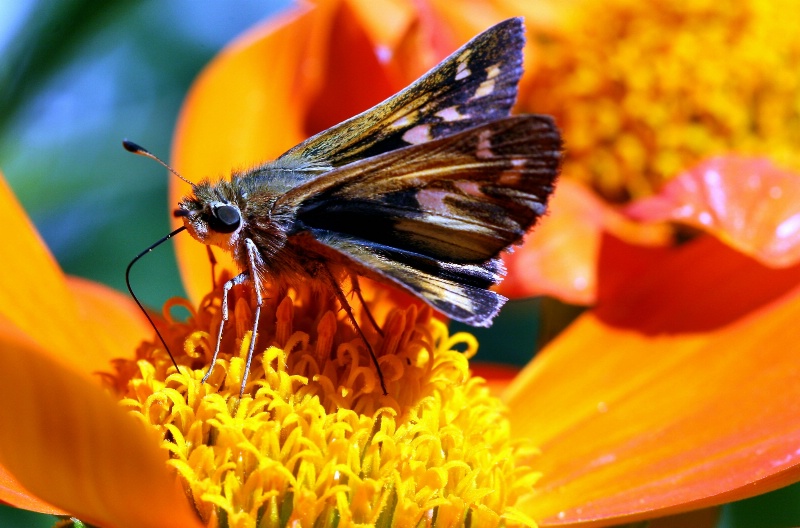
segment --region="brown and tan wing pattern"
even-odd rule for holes
[[[522,18],[515,18],[501,22],[477,36],[407,88],[372,108],[314,136],[283,154],[275,163],[296,167],[337,167],[382,153],[444,137],[507,116],[516,98],[518,82],[522,73],[522,50],[525,40]]]
[[[560,135],[552,120],[547,116],[523,115],[496,120],[450,136],[386,153],[336,169],[315,180],[291,190],[277,200],[273,209],[273,218],[291,218],[293,223],[285,228],[290,234],[311,233],[316,240],[411,290],[453,318],[478,325],[488,323],[503,301],[496,294],[485,289],[501,280],[502,272],[496,258],[502,250],[518,242],[544,212],[558,172],[561,148]]]

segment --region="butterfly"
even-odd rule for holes
[[[452,319],[476,326],[488,326],[507,299],[488,288],[500,282],[505,272],[498,255],[518,242],[544,213],[559,171],[562,145],[560,133],[551,117],[540,115],[510,115],[522,69],[522,52],[525,40],[521,17],[501,22],[472,39],[407,88],[370,109],[307,139],[275,160],[242,172],[234,172],[227,181],[191,183],[192,193],[181,200],[175,214],[185,224],[169,236],[185,229],[199,242],[229,250],[241,273],[223,285],[222,317],[215,351],[205,381],[216,361],[228,312],[228,292],[235,284],[251,284],[255,299],[253,337],[258,326],[265,284],[290,284],[310,279],[326,285],[335,296],[369,350],[385,394],[385,384],[374,353],[352,311],[341,285],[346,276],[356,285],[359,276],[401,287]],[[256,340],[252,338],[241,390],[243,394]],[[160,160],[134,143],[124,141],[126,149]]]

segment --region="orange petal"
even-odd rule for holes
[[[59,515],[66,515],[67,512],[51,505],[39,499],[25,489],[4,467],[0,466],[0,502],[11,505],[17,508],[33,511],[46,514]]]
[[[82,354],[72,345],[88,341],[86,330],[75,315],[77,310],[75,301],[66,283],[65,278],[58,265],[49,252],[5,181],[0,174],[0,208],[3,212],[4,230],[4,250],[2,272],[0,276],[0,314],[17,328],[38,342],[46,350],[56,350],[69,353],[56,359],[74,365],[88,373],[93,361]]]
[[[508,272],[506,279],[497,288],[498,292],[511,298],[547,295],[555,297],[572,304],[586,305],[595,303],[598,293],[598,280],[597,271],[605,233],[612,233],[632,243],[648,246],[664,245],[671,240],[670,231],[663,225],[649,225],[632,222],[579,183],[563,178],[558,184],[550,205],[550,212],[533,232],[527,236],[522,246],[503,256]]]
[[[101,390],[88,378],[53,361],[40,345],[18,331],[3,318],[0,323],[2,341],[0,348],[0,401],[4,402],[0,409],[0,462],[28,490],[45,501],[95,525],[124,527],[153,526],[201,526],[166,466],[167,455],[157,447],[157,441],[150,432],[123,411],[112,398]]]
[[[390,76],[395,91],[402,89],[420,77],[479,31],[469,35],[463,40],[459,40],[455,35],[450,24],[439,16],[428,2],[413,3],[391,0],[350,0],[348,2],[357,13],[371,39],[375,44],[377,52]]]
[[[627,212],[635,217],[650,220],[671,220],[683,222],[708,231],[743,252],[773,266],[788,266],[800,261],[800,175],[777,167],[767,159],[726,156],[711,159],[682,174],[665,185],[657,195],[632,204]]]
[[[615,303],[605,303],[580,318],[526,368],[507,393],[514,435],[530,438],[543,452],[537,463],[544,476],[520,507],[544,525],[638,520],[708,506],[759,494],[800,479],[797,445],[800,441],[800,388],[796,349],[800,334],[800,266],[778,270],[769,268],[708,237],[684,246],[671,257],[630,279],[627,289],[620,289]]]
[[[324,11],[321,7],[316,17],[328,23],[308,30],[318,33],[317,39],[322,40],[322,46],[309,50],[315,54],[310,59],[320,63],[319,85],[304,104],[305,130],[308,135],[327,129],[379,103],[392,95],[396,91],[390,82],[387,73],[376,55],[375,48],[360,20],[347,2],[328,2]]]
[[[410,25],[416,17],[415,8],[408,2],[392,0],[349,0],[348,4],[357,14],[362,23],[364,30],[368,32],[371,41],[383,48],[389,50],[395,49]]]
[[[108,370],[112,359],[124,357],[133,357],[135,350],[142,341],[152,336],[153,331],[145,317],[136,305],[129,297],[103,285],[77,277],[67,277],[68,285],[77,303],[77,316],[86,331],[91,337],[93,346],[82,350],[84,356],[93,362],[93,366],[87,373]]]
[[[447,20],[441,16],[437,9],[428,2],[417,2],[414,15],[401,38],[393,49],[393,53],[388,65],[403,87],[411,83],[435,66],[463,44],[492,24],[485,20],[477,29],[460,27],[454,27],[451,20]]]

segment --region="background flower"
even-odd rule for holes
[[[789,73],[800,67],[800,41],[786,15],[797,8],[792,2],[755,0],[714,2],[695,0],[678,4],[668,0],[648,2],[579,0],[552,4],[557,20],[549,27],[535,27],[537,62],[520,106],[554,114],[565,129],[565,140],[571,147],[563,170],[571,177],[587,182],[604,196],[615,201],[647,195],[680,172],[710,156],[731,152],[767,156],[786,168],[800,169],[798,121],[800,117],[800,79]],[[507,2],[505,9],[512,10],[525,2]]]

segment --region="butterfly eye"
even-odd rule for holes
[[[208,225],[215,231],[221,233],[230,233],[236,230],[241,224],[241,215],[238,209],[231,205],[224,204],[211,207],[211,213],[212,215]]]

